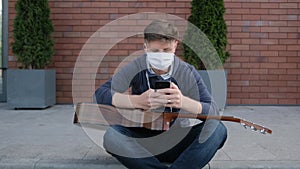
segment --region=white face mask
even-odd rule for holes
[[[152,67],[159,70],[165,70],[173,63],[174,59],[174,53],[158,52],[147,52],[147,60]]]

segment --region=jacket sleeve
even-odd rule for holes
[[[192,68],[192,71],[196,80],[198,88],[199,96],[199,100],[202,105],[202,111],[201,113],[205,115],[219,115],[219,112],[218,107],[216,103],[211,95],[208,90],[207,87],[204,82],[202,78],[195,68]]]
[[[98,88],[95,92],[94,94],[94,98],[96,102],[96,103],[101,104],[112,105],[112,100],[111,83],[112,79],[109,80]]]

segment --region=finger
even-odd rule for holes
[[[157,93],[160,93],[165,95],[168,94],[172,94],[177,93],[177,90],[169,88],[167,89],[168,88],[164,89],[157,90]]]
[[[170,88],[173,89],[179,89],[177,85],[175,83],[171,82]]]
[[[153,98],[149,101],[154,104],[155,103],[162,105],[168,103],[168,100],[164,97],[160,97],[156,98]]]

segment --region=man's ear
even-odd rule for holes
[[[143,45],[144,51],[147,52],[147,42],[145,41]]]
[[[176,48],[179,42],[178,40],[174,41],[176,42]]]
[[[178,40],[175,40],[174,48],[176,52],[176,50],[179,42]]]

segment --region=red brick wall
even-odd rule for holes
[[[228,104],[300,104],[300,21],[300,1],[296,0],[254,0],[248,1],[236,0],[226,1],[226,19],[228,27],[229,50],[232,55],[225,66],[229,72],[228,79]]]
[[[300,64],[299,37],[300,2],[297,0],[252,0],[248,1],[240,0],[225,0],[226,12],[225,18],[228,26],[228,48],[231,54],[231,58],[226,62],[225,67],[228,72],[228,104],[300,104]],[[57,103],[72,103],[72,81],[75,62],[84,44],[93,33],[106,24],[120,17],[141,12],[163,12],[172,14],[184,18],[188,18],[190,11],[190,0],[167,0],[161,1],[147,0],[127,1],[115,0],[111,1],[97,0],[50,0],[51,14],[55,28],[53,36],[55,40],[55,48],[56,52],[51,67],[55,67],[57,72]],[[120,43],[109,52],[109,57],[104,60],[100,65],[96,79],[96,86],[100,85],[111,76],[122,57],[142,48],[140,37],[133,37]],[[12,29],[13,19],[15,15],[14,6],[16,0],[9,0],[9,41],[12,42]],[[83,91],[81,96],[89,101],[91,93],[95,88],[87,82],[80,84]],[[9,54],[9,68],[17,67],[17,64],[10,49]],[[87,69],[91,65],[86,65]]]

